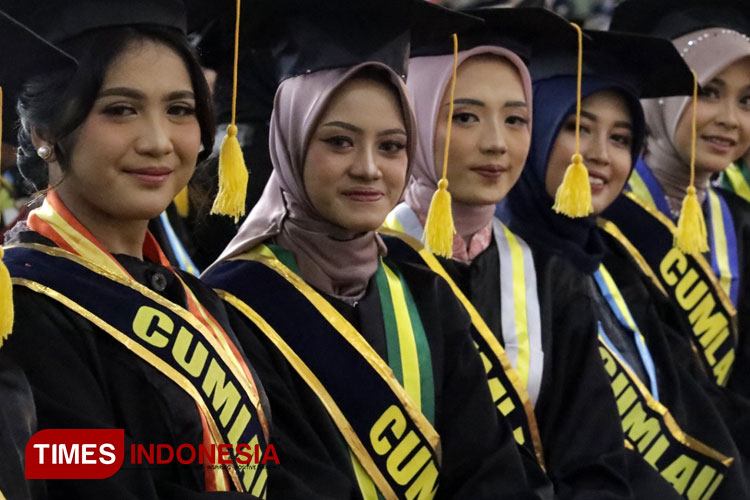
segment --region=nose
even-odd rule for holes
[[[480,148],[482,153],[492,155],[504,155],[507,151],[507,144],[503,132],[503,126],[500,119],[484,120],[480,140]]]
[[[596,164],[604,166],[609,165],[610,161],[609,154],[608,139],[606,134],[597,134],[586,137],[582,136],[581,139],[581,153],[585,162],[592,164]]]
[[[144,115],[142,119],[138,137],[135,146],[136,151],[140,154],[158,157],[172,153],[174,150],[174,146],[171,135],[171,130],[167,118],[154,115]]]
[[[376,144],[369,144],[364,147],[359,148],[355,154],[353,160],[349,173],[353,177],[365,181],[372,181],[380,178],[383,175],[377,163]]]
[[[733,99],[725,98],[722,101],[718,115],[716,117],[716,123],[728,129],[736,129],[739,125],[737,114],[737,109],[735,101]]]

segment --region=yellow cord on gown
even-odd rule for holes
[[[448,190],[447,170],[451,133],[451,126],[453,117],[455,88],[457,72],[458,46],[457,34],[452,34],[454,51],[452,75],[450,90],[449,111],[441,178],[438,183],[438,187],[433,196],[427,216],[423,236],[425,247],[435,254],[448,258],[452,257],[453,237],[456,232],[452,215],[451,196]]]
[[[2,261],[4,254],[4,249],[0,245],[0,346],[2,346],[3,342],[11,333],[14,319],[14,312],[12,296],[12,285],[9,273]],[[2,137],[2,112],[3,98],[2,89],[0,86],[0,137]],[[1,163],[1,155],[0,157],[0,165]]]
[[[690,183],[686,191],[686,195],[683,201],[674,238],[675,246],[687,254],[696,255],[709,250],[707,239],[707,229],[702,209],[697,197],[695,186],[695,154],[697,130],[696,132],[698,82],[696,74],[693,70],[694,84],[692,103],[691,155],[690,166]]]
[[[211,214],[218,214],[232,216],[236,223],[245,213],[245,203],[248,180],[249,176],[239,142],[237,138],[236,113],[239,39],[241,0],[236,0],[236,16],[234,46],[233,79],[231,122],[227,129],[227,133],[222,142],[219,158],[219,190],[211,210]]]
[[[554,211],[572,218],[585,217],[593,213],[592,198],[588,172],[580,152],[580,131],[582,71],[583,47],[583,36],[581,28],[576,23],[571,23],[578,33],[578,50],[577,73],[576,104],[575,149],[571,164],[567,168],[564,178],[557,190],[553,207]]]

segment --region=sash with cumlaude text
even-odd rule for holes
[[[517,443],[527,448],[537,459],[540,465],[544,468],[544,456],[537,423],[533,408],[539,393],[543,369],[543,353],[541,345],[541,320],[537,293],[536,274],[532,255],[528,245],[512,233],[498,220],[494,221],[493,234],[497,244],[500,261],[501,312],[504,348],[470,301],[455,283],[436,257],[426,250],[419,241],[423,228],[417,216],[407,204],[401,203],[389,215],[381,232],[394,237],[398,240],[389,245],[389,252],[398,259],[427,264],[431,269],[445,279],[470,316],[472,323],[472,335],[485,367],[491,394],[498,410],[511,425]]]
[[[381,497],[388,499],[433,498],[438,487],[441,458],[440,439],[434,428],[435,392],[429,346],[413,298],[398,269],[381,261],[375,277],[386,331],[387,362],[380,357],[356,329],[329,302],[298,275],[292,254],[279,247],[259,245],[247,253],[218,265],[205,278],[221,297],[243,314],[262,331],[319,398],[346,441],[354,458],[354,469],[365,500]],[[252,286],[260,282],[264,287]]]
[[[731,372],[737,345],[737,314],[734,305],[715,276],[711,266],[704,257],[686,255],[674,246],[675,224],[662,212],[639,199],[634,192],[624,192],[607,210],[605,214],[624,238],[618,238],[621,242],[626,240],[638,250],[638,257],[647,264],[668,296],[677,305],[677,309],[692,328],[692,341],[708,370],[719,385],[725,385]]]
[[[224,329],[200,303],[192,291],[172,269],[152,235],[147,233],[143,249],[144,256],[154,262],[158,262],[174,273],[186,293],[187,309],[174,303],[137,282],[76,218],[67,209],[54,191],[50,191],[41,207],[31,212],[28,222],[30,228],[55,242],[58,247],[36,244],[20,244],[7,247],[6,259],[14,285],[23,286],[53,299],[90,321],[171,380],[194,399],[202,421],[205,445],[231,444],[232,465],[225,469],[203,464],[207,491],[245,491],[261,497],[266,495],[267,470],[264,465],[240,468],[237,459],[239,449],[254,455],[257,446],[264,451],[268,436],[268,424],[259,398],[259,387],[242,354]]]

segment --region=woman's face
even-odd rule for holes
[[[601,91],[584,98],[582,102],[580,137],[580,152],[589,173],[594,213],[599,214],[611,204],[624,188],[632,166],[631,146],[633,141],[633,128],[631,116],[625,101],[617,92]],[[546,191],[550,196],[554,197],[575,151],[575,114],[571,114],[563,124],[554,143],[548,162],[546,178]]]
[[[457,74],[447,176],[450,191],[454,200],[471,205],[495,204],[503,199],[518,179],[526,159],[530,144],[529,111],[521,79],[516,68],[505,59],[498,56],[473,56],[462,63],[458,69]],[[434,146],[434,162],[437,177],[441,177],[449,111],[449,87],[445,93],[437,119]]]
[[[164,211],[174,197],[188,182],[195,168],[201,140],[201,132],[195,113],[195,101],[190,77],[183,61],[176,53],[165,45],[149,41],[135,42],[117,57],[106,72],[100,91],[89,114],[82,125],[74,133],[74,145],[69,153],[69,169],[57,190],[64,202],[74,213],[99,214],[118,220],[149,220]],[[59,175],[59,166],[53,165],[52,176]]]
[[[323,218],[336,225],[355,232],[366,232],[378,229],[398,201],[405,185],[408,162],[407,151],[407,134],[400,102],[394,91],[383,83],[371,79],[354,78],[341,85],[333,94],[311,137],[305,158],[303,178],[306,191],[313,206]]]
[[[697,104],[696,123],[697,132],[696,143],[696,170],[713,173],[722,171],[728,167],[730,163],[742,156],[750,146],[750,58],[744,58],[729,66],[701,88]],[[689,165],[691,148],[692,107],[689,103],[679,120],[675,135],[675,147],[685,163]]]

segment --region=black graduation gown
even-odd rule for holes
[[[684,432],[736,460],[712,499],[750,498],[746,475],[746,465],[722,417],[706,389],[713,387],[705,373],[700,374],[700,362],[683,334],[677,333],[672,326],[680,323],[675,313],[670,311],[672,305],[639,269],[637,265],[621,246],[609,235],[601,231],[607,250],[604,263],[617,285],[645,339],[654,362],[659,393],[659,400],[669,411]]]
[[[24,455],[27,442],[37,430],[35,406],[30,386],[24,374],[9,357],[5,349],[0,348],[0,457],[0,493],[8,500],[45,499],[45,483],[40,480],[25,480],[24,467]]]
[[[113,499],[196,499],[224,495],[228,498],[255,498],[248,494],[232,492],[206,493],[202,465],[182,465],[176,462],[164,465],[130,465],[130,444],[170,444],[175,448],[184,443],[197,448],[203,441],[203,428],[194,400],[174,383],[95,325],[54,300],[22,286],[14,286],[15,329],[3,349],[23,369],[30,383],[36,405],[39,428],[121,428],[125,430],[125,459],[122,468],[110,478],[101,480],[47,480],[49,499],[100,498]],[[177,304],[186,305],[185,293],[178,280],[162,265],[125,256],[115,257],[136,280]],[[232,335],[222,303],[212,291],[191,275],[180,273],[199,301],[223,327],[228,335]],[[15,233],[14,242],[32,242],[52,245],[51,241],[32,231]],[[276,468],[272,464],[269,474]]]
[[[581,499],[628,498],[631,494],[627,482],[622,430],[608,380],[602,366],[597,346],[594,318],[586,312],[592,307],[585,289],[581,289],[579,272],[560,258],[552,255],[542,255],[536,249],[533,253],[536,268],[541,317],[542,347],[545,354],[541,388],[535,408],[548,474],[554,484],[557,497]],[[501,318],[498,250],[493,238],[491,245],[468,265],[453,260],[440,258],[441,263],[474,306],[503,345]]]
[[[435,427],[441,439],[443,461],[436,499],[466,500],[536,498],[529,488],[509,426],[498,418],[485,379],[484,369],[469,333],[469,318],[446,283],[424,266],[394,262],[386,258],[388,265],[398,268],[407,283],[416,303],[431,350],[435,392]],[[333,463],[348,481],[344,484],[329,484],[304,472],[304,465],[300,464],[294,476],[306,475],[310,488],[338,499],[360,499],[361,495],[352,467],[348,448],[343,438],[316,395],[258,329],[237,310],[230,318],[244,349],[264,382],[271,405],[274,409],[274,423],[277,429],[285,424],[285,392],[277,393],[274,389],[279,386],[288,387],[300,402],[305,418],[319,439],[319,445],[326,450],[318,456]],[[377,286],[373,278],[364,297],[354,307],[330,297],[329,301],[352,323],[380,356],[387,361],[385,332]],[[273,353],[271,364],[254,358],[254,346],[260,343]],[[293,441],[277,442],[279,457],[297,444]],[[284,297],[279,297],[279,303],[284,304]]]
[[[740,275],[738,302],[736,306],[738,317],[738,325],[739,339],[733,371],[729,378],[727,385],[730,389],[746,397],[750,397],[750,344],[750,253],[750,205],[745,200],[731,192],[720,188],[714,189],[726,202],[734,222],[737,244],[737,252]]]

